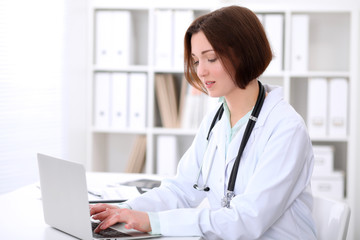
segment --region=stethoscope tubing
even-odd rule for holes
[[[236,179],[241,158],[243,152],[253,129],[258,118],[261,109],[265,99],[265,89],[259,80],[258,82],[259,88],[259,92],[257,100],[248,122],[244,133],[235,162],[232,169],[228,184],[227,192],[233,193],[235,187]],[[212,152],[212,157],[209,169],[203,185],[203,187],[198,186],[198,183],[203,166],[205,160],[203,160],[197,175],[197,179],[195,184],[192,186],[196,189],[200,191],[208,191],[211,189],[207,185],[208,180],[213,163],[214,159],[214,154],[215,148]],[[223,103],[217,111],[211,123],[207,137],[207,144],[209,143],[209,139],[213,128],[217,122],[221,119],[224,110]]]

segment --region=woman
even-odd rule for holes
[[[205,117],[191,146],[180,161],[176,177],[164,180],[161,186],[137,198],[126,202],[126,208],[103,204],[92,206],[91,211],[93,218],[103,221],[96,231],[106,228],[118,222],[126,222],[128,228],[170,236],[202,236],[209,239],[316,239],[316,233],[312,215],[312,198],[310,184],[313,165],[312,145],[305,125],[302,119],[288,103],[283,100],[282,89],[278,87],[263,86],[257,79],[265,70],[272,58],[271,50],[262,26],[254,13],[245,8],[237,6],[229,6],[197,18],[191,25],[185,35],[185,75],[189,83],[212,97],[220,97],[222,116],[217,116],[211,128],[217,109]],[[208,199],[209,207],[197,208],[204,199]],[[243,138],[243,150],[239,152],[239,147]],[[248,126],[253,125],[253,129],[247,130]]]

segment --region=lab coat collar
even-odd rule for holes
[[[281,87],[277,87],[265,85],[265,89],[268,94],[265,100],[261,110],[259,116],[252,133],[249,138],[247,146],[251,145],[255,139],[256,133],[259,128],[263,126],[272,109],[283,99],[283,90]],[[241,140],[242,140],[247,124],[245,124],[239,131],[229,145],[226,158],[226,164],[232,161],[234,161],[238,153]],[[226,133],[218,134],[224,139],[219,140],[218,145],[218,149],[223,151],[222,154],[225,154],[225,141]],[[243,157],[246,155],[246,146],[244,152]],[[223,129],[225,133],[225,124]],[[224,124],[226,123],[221,123]]]

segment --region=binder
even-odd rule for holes
[[[99,72],[95,74],[95,111],[94,109],[95,117],[94,115],[95,126],[99,128],[104,128],[109,127],[109,123],[110,101],[109,92],[110,94],[110,73],[100,72]]]
[[[173,45],[172,47],[173,41],[173,15],[172,10],[156,9],[155,12],[155,22],[154,20],[155,26],[155,67],[168,68],[172,67],[172,58],[173,52],[172,54]]]
[[[174,22],[173,23],[174,37],[173,39],[174,43],[173,64],[175,68],[183,68],[184,66],[184,39],[185,33],[187,29],[193,20],[194,18],[194,12],[191,10],[175,10],[173,13],[173,18]]]
[[[309,15],[305,14],[297,14],[292,16],[291,37],[291,70],[297,72],[304,72],[308,70],[309,46]]]
[[[156,170],[157,174],[161,175],[162,176],[173,176],[176,174],[176,170],[177,168],[179,155],[178,150],[177,143],[177,139],[175,136],[165,135],[159,135],[157,138],[157,161]]]
[[[278,73],[282,71],[283,67],[283,60],[284,26],[284,18],[282,14],[264,14],[263,17],[264,25],[266,33],[272,49],[273,53],[273,58],[268,67],[266,70],[266,73]]]
[[[111,87],[112,91],[111,96],[111,111],[110,126],[113,128],[124,128],[128,127],[128,73],[113,73],[111,79],[112,83]]]
[[[96,41],[96,64],[100,66],[110,66],[108,65],[126,66],[132,64],[132,56],[134,55],[132,51],[132,41],[134,40],[133,33],[133,29],[131,25],[131,15],[130,11],[107,11],[103,10],[96,12]]]
[[[134,39],[133,32],[133,27],[131,26],[132,20],[130,11],[113,11],[112,14],[113,28],[111,48],[112,54],[112,64],[115,64],[117,66],[127,66],[133,64],[133,60],[132,56],[134,56],[133,51],[133,44]]]
[[[147,83],[147,75],[144,73],[129,73],[129,128],[146,128],[146,115]]]
[[[313,137],[325,137],[327,133],[328,118],[327,113],[328,89],[327,78],[309,78],[308,83],[308,100],[307,104],[308,108],[308,115],[307,119],[309,134]]]
[[[95,16],[95,35],[96,33],[95,40],[96,54],[95,58],[95,62],[97,65],[104,66],[111,64],[112,44],[112,11],[96,11]]]
[[[348,110],[348,83],[347,79],[343,78],[333,78],[329,80],[329,127],[328,131],[330,136],[337,137],[343,137],[347,136],[347,124],[348,118],[347,120]]]

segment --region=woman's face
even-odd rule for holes
[[[228,96],[230,94],[236,89],[238,88],[235,84],[231,77],[223,66],[220,60],[217,56],[213,49],[213,48],[205,36],[203,32],[199,32],[192,35],[191,40],[191,50],[193,59],[195,66],[196,71],[199,78],[207,89],[209,96],[214,97]]]

